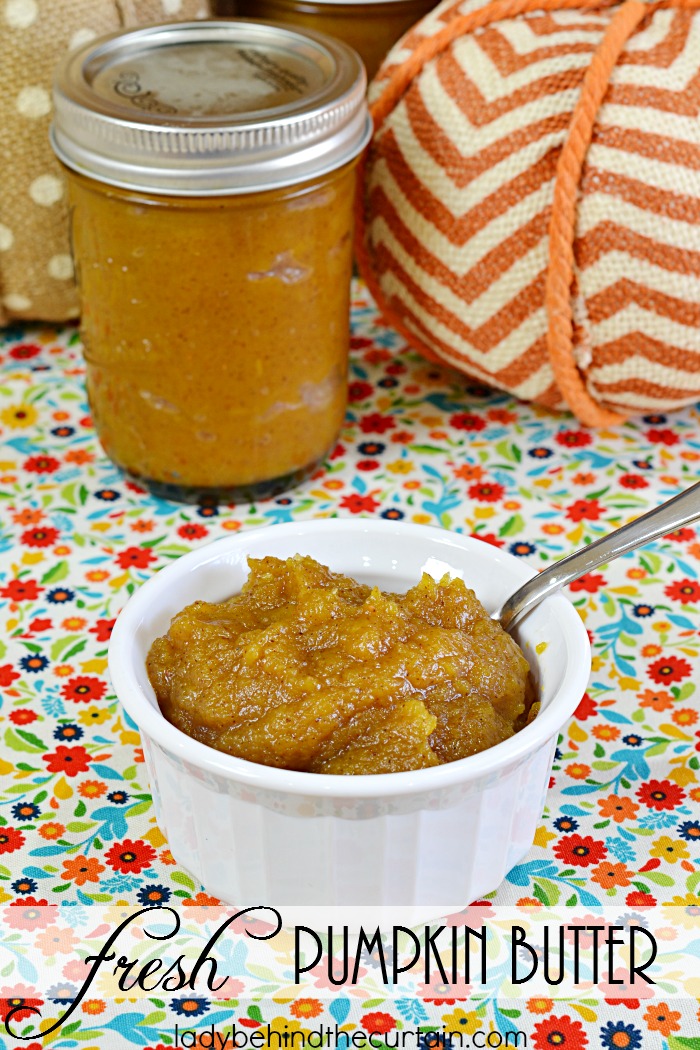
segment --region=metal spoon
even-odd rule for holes
[[[590,571],[658,538],[700,518],[700,481],[676,496],[631,522],[550,566],[519,588],[490,616],[508,631],[524,616],[553,592],[578,579]]]

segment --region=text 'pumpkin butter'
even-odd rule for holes
[[[261,764],[317,773],[350,774],[388,773],[429,767],[478,753],[512,736],[534,712],[528,664],[515,642],[487,615],[475,596],[459,579],[436,581],[426,575],[404,595],[386,594],[331,571],[310,558],[297,556],[284,562],[275,558],[249,559],[250,575],[240,594],[220,603],[195,602],[174,616],[167,635],[154,641],[146,666],[164,716],[184,733],[220,751]]]

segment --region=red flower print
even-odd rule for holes
[[[396,425],[395,419],[391,416],[384,416],[378,413],[370,413],[360,418],[360,427],[363,433],[384,433],[388,430],[394,428]]]
[[[379,461],[370,459],[366,459],[358,461],[356,465],[358,470],[367,471],[371,471],[376,470],[379,466]]]
[[[1,989],[2,998],[0,998],[0,1018],[6,1026],[9,1020],[10,1027],[15,1026],[13,1031],[17,1032],[16,1023],[29,1017],[36,1016],[43,1004],[43,1000],[35,997],[35,989],[30,989],[23,985],[17,985],[13,988],[5,987]]]
[[[350,340],[350,348],[354,350],[365,349],[372,345],[372,340],[366,337],[352,336]]]
[[[22,847],[25,841],[25,837],[21,831],[10,826],[0,827],[0,853],[11,853]]]
[[[486,416],[490,420],[504,424],[516,422],[518,417],[516,413],[503,409],[496,409],[487,410]]]
[[[185,523],[178,528],[177,531],[178,535],[183,538],[189,540],[201,539],[205,537],[209,534],[209,530],[205,526],[195,523]]]
[[[533,1043],[537,1050],[552,1050],[552,1048],[565,1048],[565,1050],[583,1050],[588,1044],[588,1038],[580,1022],[571,1019],[568,1015],[559,1018],[553,1015],[534,1026],[534,1036]]]
[[[665,535],[663,538],[667,540],[682,542],[686,542],[695,538],[695,530],[687,527],[682,527],[675,531]]]
[[[30,930],[43,929],[55,922],[58,911],[57,905],[49,905],[46,899],[36,899],[32,895],[12,902],[4,912],[5,923],[12,928]]]
[[[107,620],[103,619],[97,620],[95,625],[89,629],[89,632],[96,635],[96,640],[100,642],[105,642],[109,640],[116,620],[115,618]]]
[[[340,502],[340,506],[354,514],[362,513],[363,511],[374,512],[380,505],[378,501],[371,496],[362,496],[358,494],[352,494],[344,497]]]
[[[592,864],[597,864],[607,856],[607,849],[602,841],[595,840],[590,836],[583,837],[577,834],[562,837],[554,848],[554,853],[563,863],[577,866],[586,867]]]
[[[368,363],[374,365],[390,361],[392,356],[389,350],[382,348],[369,348],[364,355],[364,360]],[[371,345],[368,339],[365,346],[369,346]]]
[[[581,499],[574,502],[566,511],[566,517],[573,521],[578,522],[585,520],[589,520],[594,521],[599,519],[604,510],[600,505],[597,499]]]
[[[700,583],[684,578],[665,587],[664,593],[671,599],[687,603],[692,603],[700,601]]]
[[[677,785],[667,780],[660,781],[656,780],[651,780],[638,787],[636,794],[641,802],[649,808],[659,811],[664,810],[672,810],[682,802],[685,797],[685,792]]]
[[[589,593],[595,593],[602,587],[607,585],[607,582],[601,574],[592,573],[588,573],[569,584],[570,590],[574,592],[581,591],[585,591]]]
[[[15,602],[36,600],[39,596],[40,592],[43,588],[38,586],[37,581],[13,579],[1,589],[0,587],[0,596]]]
[[[146,568],[157,558],[149,548],[133,547],[127,548],[118,555],[116,560],[120,567],[124,569],[132,568]]]
[[[156,857],[156,852],[151,846],[141,840],[133,841],[126,838],[123,842],[114,844],[106,854],[104,858],[113,869],[125,874],[138,874],[144,869],[149,867]]]
[[[639,891],[633,891],[628,893],[625,899],[627,906],[636,907],[652,907],[656,905],[657,901],[653,895]]]
[[[0,666],[0,687],[8,687],[21,676],[18,674],[9,663],[4,665]]]
[[[484,482],[480,482],[470,486],[468,490],[468,496],[472,499],[484,502],[497,502],[501,500],[505,493],[504,486],[497,483]]]
[[[653,443],[658,443],[670,446],[677,444],[679,440],[678,435],[669,429],[656,429],[652,428],[646,432],[646,436],[647,440]]]
[[[673,656],[661,657],[648,666],[647,672],[652,681],[658,684],[681,681],[692,673],[692,668],[689,662],[685,659]]]
[[[624,474],[619,478],[619,482],[622,487],[629,489],[643,489],[648,487],[649,483],[643,476],[634,474]]]
[[[24,462],[23,467],[25,471],[41,474],[49,474],[53,473],[59,469],[61,465],[59,460],[54,457],[43,455],[37,455],[29,458]]]
[[[30,724],[37,719],[37,715],[34,711],[24,708],[26,709],[17,709],[9,713],[10,720],[16,725],[26,725]]]
[[[555,440],[558,444],[568,448],[583,447],[592,443],[592,437],[588,432],[581,430],[565,430],[558,432],[555,436]]]
[[[346,454],[346,450],[345,446],[340,443],[335,446],[335,447],[328,458],[332,461],[341,458]]]
[[[34,633],[39,633],[50,630],[52,626],[52,621],[48,618],[35,618],[29,623],[28,630]]]
[[[469,431],[480,431],[486,428],[486,422],[480,416],[469,413],[458,413],[451,416],[449,421],[451,426],[457,429]]]
[[[361,1020],[361,1025],[367,1032],[372,1033],[385,1034],[392,1030],[396,1027],[396,1021],[391,1015],[379,1011],[375,1011],[364,1015]]]
[[[61,691],[62,695],[65,699],[77,702],[89,702],[101,699],[104,695],[106,691],[106,683],[94,676],[77,676],[70,679],[63,686]]]
[[[372,385],[366,382],[356,381],[349,384],[348,391],[348,397],[350,402],[357,402],[365,400],[371,396],[373,389]]]
[[[75,776],[89,771],[91,760],[89,754],[83,746],[68,747],[64,745],[59,745],[54,752],[45,754],[41,759],[46,763],[48,771],[52,773],[63,773],[69,776]]]
[[[574,713],[574,717],[579,720],[584,720],[597,714],[598,709],[596,701],[591,698],[588,693],[585,692]]]
[[[38,526],[34,528],[25,530],[20,537],[20,541],[27,546],[38,548],[44,548],[53,545],[57,540],[60,534],[56,528]]]
[[[25,344],[19,344],[11,349],[9,352],[9,356],[15,360],[27,360],[37,356],[40,352],[40,347],[35,344],[23,343]]]
[[[635,974],[633,979],[630,979],[630,972],[623,967],[617,967],[612,975],[613,983],[609,980],[600,979],[599,987],[604,996],[604,1001],[609,1005],[615,1006],[620,1005],[632,1010],[637,1010],[640,1006],[640,1000],[654,997],[654,987],[646,983]]]
[[[493,533],[471,533],[471,537],[478,539],[495,547],[501,548],[505,545],[505,541],[501,539]]]

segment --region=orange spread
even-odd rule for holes
[[[436,582],[426,574],[406,595],[386,594],[334,573],[310,558],[298,556],[283,562],[275,558],[249,559],[250,575],[240,594],[220,603],[195,602],[173,617],[168,633],[154,642],[146,664],[163,715],[182,731],[209,746],[255,763],[318,773],[351,774],[387,773],[428,767],[467,757],[509,738],[536,712],[527,662],[513,639],[490,619],[472,591],[458,579]]]
[[[413,25],[436,6],[436,0],[395,0],[360,3],[332,3],[310,0],[243,0],[239,5],[239,13],[255,18],[296,24],[302,29],[322,32],[336,37],[356,50],[364,62],[369,80],[373,77],[393,44]]]
[[[226,489],[283,477],[316,463],[332,445],[344,418],[352,242],[352,209],[355,175],[353,163],[303,185],[235,196],[175,197],[119,189],[68,171],[73,219],[72,232],[83,306],[82,323],[90,404],[100,439],[111,460],[137,477],[189,489]]]

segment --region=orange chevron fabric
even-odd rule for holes
[[[358,264],[383,313],[419,351],[490,384],[552,408],[569,407],[588,425],[611,425],[636,412],[661,412],[700,399],[700,0],[627,0],[623,4],[598,0],[446,0],[396,44],[371,87],[371,108],[375,129],[358,200]]]

